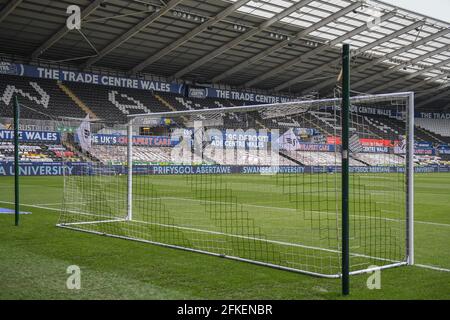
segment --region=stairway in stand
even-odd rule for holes
[[[165,106],[171,110],[172,111],[179,111],[174,107],[168,102],[159,95],[155,93],[153,93],[154,97],[159,101]]]
[[[98,119],[98,118],[92,110],[82,101],[77,97],[73,91],[72,91],[66,86],[61,82],[58,82],[58,87],[70,98],[75,102],[77,106],[81,108],[86,114],[88,114],[91,119]]]

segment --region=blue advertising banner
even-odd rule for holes
[[[435,119],[450,120],[450,113],[431,112],[416,112],[415,115],[416,118],[431,119]]]
[[[208,97],[208,89],[206,88],[189,88],[189,92],[188,93],[190,98],[204,99]]]
[[[153,91],[168,92],[182,94],[184,89],[184,85],[175,83],[171,83],[159,81],[144,80],[115,76],[64,70],[40,67],[21,64],[16,64],[5,62],[0,62],[0,74],[14,75],[18,76],[65,81],[96,85],[100,85],[118,87],[132,89],[149,90]]]
[[[238,130],[227,130],[223,132],[224,137],[214,137],[217,139],[211,144],[217,147],[235,148],[234,147],[240,148],[259,149],[265,149],[268,142],[270,142],[271,138],[270,134],[266,132],[251,132],[249,131],[245,132]]]
[[[267,103],[281,103],[295,101],[299,99],[285,96],[271,95],[260,94],[248,92],[244,92],[229,90],[225,90],[213,88],[199,88],[191,87],[188,92],[190,98],[197,98],[201,99],[210,98],[215,98],[231,100],[235,100],[244,101],[248,102],[252,104]]]
[[[398,117],[401,115],[394,109],[389,109],[372,107],[360,106],[355,105],[351,105],[350,110],[354,113],[372,115],[385,116],[394,117]]]
[[[185,89],[185,85],[176,83],[138,79],[116,76],[65,70],[41,67],[22,64],[17,64],[6,62],[0,62],[0,74],[64,81],[96,85],[100,85],[134,89],[168,92],[179,94],[184,94]],[[254,104],[265,103],[281,103],[299,100],[296,98],[284,96],[260,94],[256,93],[217,89],[215,88],[189,88],[189,96],[193,98],[214,98],[244,101]]]
[[[308,173],[337,173],[341,171],[341,167],[331,166],[284,166],[276,167],[254,166],[221,166],[217,165],[205,166],[173,165],[164,166],[158,165],[136,165],[133,169],[135,174],[164,175],[186,175],[209,174],[254,174],[287,173],[295,174]],[[126,174],[127,170],[125,166],[116,165],[100,167],[85,163],[80,162],[68,163],[66,167],[61,162],[49,163],[23,162],[20,165],[20,174],[24,176],[60,176],[64,174],[69,175],[89,175],[106,174],[110,175],[112,172],[118,174]],[[391,167],[375,166],[371,167],[365,166],[351,166],[350,171],[354,173],[401,173],[406,170],[402,167]],[[419,173],[442,172],[450,172],[450,166],[428,166],[426,167],[416,167],[415,172]],[[14,162],[0,162],[0,176],[14,176]]]
[[[205,135],[207,141],[211,141],[211,146],[217,147],[228,148],[234,148],[261,149],[265,149],[270,141],[272,136],[271,133],[264,130],[249,130],[245,131],[241,129],[233,130],[235,129],[229,129],[225,130],[206,130]],[[196,131],[192,128],[184,129],[183,137],[190,139],[193,143],[193,132]]]
[[[61,139],[60,138],[60,133],[56,132],[38,131],[19,131],[19,140],[23,142],[44,142],[48,143],[59,144]],[[0,140],[8,141],[12,141],[14,138],[14,132],[11,130],[0,130]]]
[[[81,175],[86,171],[82,168],[86,168],[90,164],[84,163],[71,163],[64,167],[62,162],[51,162],[47,163],[43,162],[20,162],[20,175],[27,176],[59,176],[64,174],[71,175]],[[0,176],[14,176],[14,162],[0,162]]]
[[[335,166],[281,166],[277,167],[255,166],[220,166],[216,165],[208,166],[171,165],[167,166],[150,165],[148,166],[135,167],[136,173],[155,175],[185,175],[208,174],[251,174],[288,173],[292,174],[299,173],[336,173],[341,172],[341,167]],[[402,173],[405,171],[405,167],[373,166],[350,166],[350,172],[355,173]],[[436,172],[450,172],[450,166],[429,166],[427,167],[415,167],[415,172],[419,173]]]
[[[395,118],[402,117],[402,116],[403,115],[394,108],[390,109],[384,108],[371,107],[356,105],[351,105],[350,110],[352,113],[361,114],[380,116],[386,116]],[[326,110],[335,110],[339,111],[341,110],[341,106],[330,106],[332,107],[327,107]]]
[[[388,147],[374,146],[363,146],[361,152],[368,153],[389,153],[389,149]]]
[[[416,142],[415,144],[415,148],[431,148],[433,147],[432,143],[428,142]]]
[[[196,94],[200,94],[206,97],[211,98],[215,98],[231,100],[245,101],[252,104],[281,103],[294,101],[298,101],[300,99],[291,97],[283,96],[268,95],[249,92],[245,92],[229,90],[225,90],[213,88],[203,88],[201,93],[196,91]]]
[[[439,154],[446,155],[450,155],[450,147],[448,146],[442,146],[444,147],[440,147],[436,150],[438,150]]]

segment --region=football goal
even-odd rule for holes
[[[64,134],[65,144],[84,152],[83,162],[65,162],[64,203],[58,226],[64,228],[196,252],[323,277],[337,278],[342,276],[342,257],[348,253],[350,275],[413,263],[413,138],[414,100],[412,92],[351,97],[347,120],[342,112],[342,99],[338,98],[248,106],[211,107],[206,109],[176,111],[130,116],[126,123],[114,123],[95,120],[71,120],[77,132]],[[348,214],[348,233],[342,231],[344,214]],[[342,212],[344,198],[348,203],[348,212]],[[349,182],[346,191],[342,179],[347,176]],[[348,122],[347,135],[342,128]]]

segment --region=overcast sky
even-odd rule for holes
[[[392,4],[407,9],[420,13],[448,22],[450,22],[450,0],[383,0],[384,2]]]

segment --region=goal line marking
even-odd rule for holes
[[[206,233],[250,240],[266,242],[281,245],[304,248],[304,249],[317,250],[332,253],[338,254],[342,253],[338,250],[333,249],[302,245],[301,244],[291,243],[274,240],[232,234],[202,229],[171,225],[136,220],[126,221],[131,222],[147,224],[160,226],[170,228],[199,232]],[[122,222],[127,220],[120,219],[115,220],[101,221],[78,222],[61,224],[59,225],[63,227],[67,226],[83,224],[84,225],[105,223],[118,222]],[[370,256],[362,254],[355,253],[351,253],[352,256],[391,262],[398,262],[398,261],[390,259],[383,258]],[[43,209],[47,209],[45,207],[36,205],[30,205],[22,204],[25,206],[34,207]],[[56,211],[62,211],[61,209],[51,208],[51,210]]]
[[[161,197],[155,198],[147,197],[149,198],[135,199],[133,201],[144,201],[152,199],[158,199],[165,200],[163,199],[181,200],[195,202],[212,202],[224,204],[232,204],[234,203],[213,201],[208,200],[196,199],[176,197]],[[271,209],[283,211],[291,211],[298,212],[298,210],[294,208],[290,208],[269,206],[258,205],[252,204],[245,204],[241,203],[240,205],[250,207],[267,209]],[[404,220],[397,219],[393,218],[381,217],[376,217],[361,215],[355,215],[351,214],[350,216],[362,218],[378,219],[395,222],[403,222]],[[450,224],[441,223],[426,221],[415,220],[414,222],[419,224],[430,225],[445,227],[450,227]],[[99,202],[126,202],[126,199],[122,200],[103,200],[88,202],[90,203]],[[62,205],[62,203],[49,203],[45,204],[38,204],[35,206],[51,206]],[[324,213],[328,215],[335,215],[335,213],[326,212],[313,210],[314,211],[306,211],[309,213]],[[70,202],[66,204],[81,204],[78,202]]]
[[[138,223],[161,226],[163,227],[205,233],[224,236],[243,239],[257,241],[265,242],[275,244],[301,248],[306,249],[323,251],[340,255],[341,251],[332,249],[310,246],[303,245],[295,243],[291,243],[274,240],[260,238],[233,234],[201,229],[179,226],[136,220],[128,220],[130,221],[124,220],[117,220],[115,221],[111,220],[103,222],[102,221],[98,221],[83,223],[72,223],[60,224],[57,226],[71,228],[71,226],[74,226],[82,224],[98,224],[103,223],[122,222],[126,221],[129,223]],[[385,258],[370,256],[364,254],[354,253],[350,253],[351,256],[376,260],[389,262],[393,264],[388,266],[394,265],[406,265],[406,261],[399,261]],[[352,272],[352,274],[357,274],[361,272],[368,272],[366,271],[362,270]],[[92,231],[90,230],[79,229],[83,231],[90,232]],[[137,238],[132,239],[134,240],[141,241]],[[387,266],[381,266],[380,268],[386,268]],[[186,247],[179,247],[182,248],[188,248]]]
[[[431,265],[418,264],[414,264],[414,266],[422,268],[429,269],[437,271],[446,272],[450,272],[450,269],[440,267]]]
[[[115,219],[119,220],[123,218],[121,218],[115,217],[111,215],[107,215],[95,214],[83,212],[68,210],[67,211],[67,212],[77,214],[89,216],[98,217],[102,217],[110,219]],[[22,202],[21,206],[29,207],[54,211],[60,212],[65,210],[59,208],[55,208],[47,207],[39,205],[23,204]],[[9,204],[15,204],[14,202],[0,201],[0,203]]]
[[[421,268],[429,269],[431,270],[445,272],[450,272],[450,269],[445,268],[437,266],[421,264],[414,264],[414,266]],[[23,204],[20,205],[24,205],[23,206],[47,210],[60,212],[63,210],[62,209],[47,207],[39,205]],[[10,204],[14,204],[14,202],[0,201],[0,203]],[[321,248],[318,248],[317,249],[322,250],[326,250],[335,251],[333,250]],[[439,224],[437,225],[450,226],[447,224]],[[296,209],[293,209],[286,208],[284,209],[294,210]],[[86,213],[81,213],[77,212],[80,214],[84,214]],[[118,220],[114,222],[116,222],[120,221],[118,218]],[[88,214],[94,216],[96,215],[90,214]],[[432,224],[436,224],[434,223],[429,223]],[[282,209],[284,208],[279,208]]]

